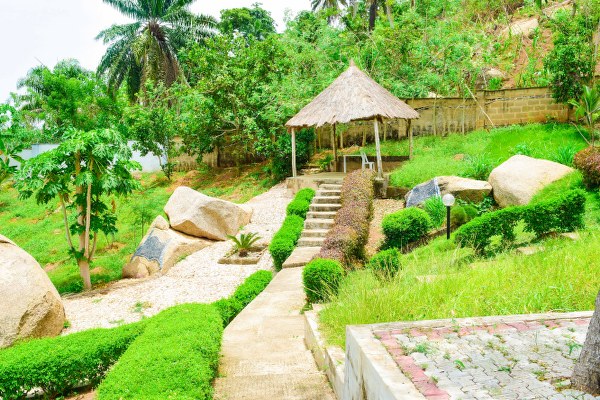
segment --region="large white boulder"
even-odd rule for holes
[[[189,236],[176,231],[170,228],[168,223],[162,216],[158,216],[151,225],[146,235],[142,240],[138,248],[127,265],[123,268],[122,273],[123,278],[144,278],[159,273],[164,274],[183,258],[210,245],[212,242],[207,240]]]
[[[227,235],[235,235],[241,227],[249,223],[252,215],[252,209],[223,200],[204,195],[188,187],[181,186],[174,191],[164,209],[169,218],[170,226],[177,231],[193,236],[217,240],[227,240]]]
[[[531,37],[535,31],[539,26],[539,22],[536,16],[534,18],[519,20],[510,24],[510,25],[501,32],[503,36],[507,37],[511,35],[517,36],[521,35],[524,36]]]
[[[536,193],[545,187],[574,171],[573,169],[562,164],[546,160],[538,159],[522,155],[515,155],[494,169],[489,176],[489,182],[493,189],[493,194],[496,201],[501,207],[505,207],[515,205],[523,205],[528,204]]]
[[[476,203],[480,202],[492,192],[492,186],[487,181],[483,181],[460,177],[454,176],[439,176],[437,180],[441,195],[450,194],[454,195],[456,198]]]
[[[63,330],[65,319],[65,311],[59,294],[45,272],[34,258],[7,238],[0,234],[0,348],[10,346],[15,340],[22,339],[57,335]]]

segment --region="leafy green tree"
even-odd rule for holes
[[[260,4],[256,3],[250,8],[245,7],[241,8],[226,9],[221,11],[221,20],[219,24],[219,29],[223,34],[228,35],[241,34],[247,40],[253,39],[260,40],[264,40],[268,36],[276,32],[274,21],[268,11],[260,7]]]
[[[579,100],[572,100],[568,103],[574,107],[575,113],[575,117],[578,119],[583,119],[588,131],[591,141],[591,145],[594,146],[596,137],[595,126],[596,121],[600,118],[600,91],[598,87],[592,88],[584,86],[582,94]]]
[[[11,165],[11,160],[19,162],[23,161],[18,154],[24,149],[27,142],[28,131],[24,126],[21,113],[7,102],[6,104],[0,104],[0,184],[16,172],[17,170],[16,166]]]
[[[583,91],[583,86],[592,81],[595,64],[594,59],[594,52],[591,44],[593,32],[588,26],[586,16],[579,15],[574,18],[566,12],[558,12],[553,24],[556,31],[553,48],[544,61],[544,65],[551,75],[551,85],[554,97],[557,102],[566,103],[573,99],[579,98]]]
[[[128,137],[134,141],[133,148],[140,151],[143,156],[151,153],[158,158],[161,168],[170,181],[173,172],[174,164],[171,160],[179,153],[174,139],[179,131],[178,109],[176,106],[179,93],[175,85],[167,89],[162,81],[156,84],[149,80],[146,84],[142,101],[134,104],[127,108],[125,112],[125,121],[128,127]]]
[[[42,126],[43,138],[50,141],[58,141],[64,132],[72,128],[80,130],[91,130],[116,126],[121,118],[122,106],[118,99],[113,99],[108,93],[106,86],[94,73],[83,68],[77,60],[67,59],[57,63],[53,69],[41,65],[30,70],[27,75],[18,82],[18,88],[23,90],[24,94],[16,95],[17,104],[24,116],[32,127]]]
[[[125,81],[131,101],[148,79],[158,82],[163,82],[167,87],[183,77],[178,58],[178,52],[189,41],[198,42],[212,35],[212,29],[217,26],[214,18],[204,15],[196,15],[189,11],[189,6],[196,0],[102,0],[136,22],[123,25],[113,25],[96,36],[109,46],[98,67],[98,73],[108,77],[108,85],[115,92]]]
[[[116,131],[107,129],[87,131],[71,129],[64,134],[62,142],[58,147],[25,162],[15,177],[15,186],[23,199],[33,196],[39,204],[46,204],[54,200],[59,200],[65,226],[66,237],[71,253],[77,261],[85,290],[91,288],[90,268],[95,252],[99,232],[108,235],[116,233],[116,216],[109,206],[110,196],[125,196],[139,188],[139,183],[131,176],[131,170],[140,169],[140,164],[130,161],[131,152],[124,137]],[[69,222],[68,209],[73,210],[73,216]],[[74,235],[78,236],[78,244],[72,239]]]

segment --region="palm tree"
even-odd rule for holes
[[[378,11],[380,5],[384,6],[387,18],[391,27],[394,28],[394,21],[389,0],[366,0],[366,4],[368,8],[369,12],[369,33],[374,29]],[[350,7],[356,8],[358,0],[350,0]],[[414,0],[411,0],[411,4],[414,8]]]
[[[109,46],[98,67],[98,73],[108,76],[108,85],[114,93],[123,82],[127,82],[129,95],[132,100],[147,79],[165,83],[167,87],[183,76],[176,54],[189,40],[198,41],[212,35],[216,22],[214,18],[206,15],[195,15],[189,11],[189,6],[196,0],[102,0],[136,22],[123,25],[114,25],[98,34],[96,39],[100,39]]]
[[[584,86],[582,94],[579,101],[572,100],[568,103],[573,106],[575,110],[575,117],[578,119],[583,119],[587,127],[590,137],[592,146],[594,146],[596,135],[594,127],[596,122],[600,115],[600,88],[591,88],[587,86]]]
[[[340,6],[347,6],[347,1],[345,0],[312,0],[311,2],[312,10],[315,11],[318,9],[335,9],[337,10],[341,8]]]

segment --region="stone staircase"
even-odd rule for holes
[[[341,184],[328,184],[320,185],[312,202],[305,222],[304,229],[297,245],[299,247],[321,247],[326,237],[329,230],[333,225],[334,219],[337,211],[341,206],[340,196],[341,192]]]
[[[304,229],[294,251],[282,266],[285,268],[290,268],[303,266],[315,256],[319,251],[330,229],[333,225],[335,216],[341,207],[341,202],[340,198],[342,181],[332,179],[323,182],[319,185],[315,196],[312,201],[304,226]]]

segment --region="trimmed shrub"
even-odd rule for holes
[[[426,200],[423,205],[423,209],[425,210],[430,217],[434,228],[441,227],[444,222],[446,218],[447,211],[440,196],[435,196]]]
[[[459,227],[470,221],[478,216],[478,210],[474,206],[466,204],[467,205],[458,205],[451,208],[451,212],[450,221],[452,227]]]
[[[344,270],[342,266],[338,261],[327,259],[321,259],[317,258],[308,263],[303,270],[303,278],[304,288],[308,301],[312,303],[318,303],[328,301],[332,296],[336,295],[341,281],[344,275]]]
[[[98,399],[165,399],[169,398],[186,399],[212,399],[212,381],[216,375],[223,328],[222,320],[216,307],[212,305],[200,304],[185,304],[170,308],[158,314],[150,320],[143,335],[138,337],[107,375],[98,388]]]
[[[107,371],[119,358],[136,338],[143,332],[146,325],[146,321],[111,329],[95,329],[60,337],[31,340],[0,351],[0,398],[6,400],[24,398],[27,393],[35,388],[40,388],[49,396],[66,394],[75,387],[84,384],[96,385],[101,381]]]
[[[369,230],[369,223],[372,216],[372,207],[374,195],[374,184],[375,172],[370,170],[357,170],[347,175],[342,185],[341,194],[342,207],[338,211],[335,218],[334,225],[330,230],[323,244],[319,257],[332,259],[338,261],[347,267],[351,266],[355,260],[364,260],[364,248],[368,240]]]
[[[278,232],[274,236],[269,246],[269,250],[273,258],[276,270],[280,270],[286,259],[291,255],[301,235],[304,225],[304,219],[297,215],[288,215],[284,221],[282,226]]]
[[[387,277],[393,277],[400,269],[399,251],[395,248],[391,248],[386,250],[381,251],[376,254],[370,259],[368,264],[368,268]]]
[[[306,218],[306,215],[310,207],[311,201],[315,194],[315,190],[308,188],[304,188],[299,191],[296,195],[293,201],[289,203],[287,209],[286,208],[287,215],[295,215],[299,216],[304,219]]]
[[[583,227],[583,217],[585,210],[585,194],[580,190],[572,190],[556,198],[532,205],[512,207],[485,214],[460,227],[455,234],[455,240],[459,245],[473,247],[479,253],[484,253],[486,249],[491,243],[491,237],[500,236],[504,242],[512,242],[515,238],[514,227],[522,220],[526,223],[525,230],[535,233],[538,237],[551,232],[564,232]]]
[[[583,218],[585,211],[586,196],[582,190],[571,190],[556,198],[541,202],[527,207],[523,214],[523,218],[526,224],[525,230],[531,232],[535,233],[538,237],[551,232],[569,232],[584,226]]]
[[[582,172],[583,178],[583,182],[587,187],[591,189],[600,187],[600,150],[591,146],[578,152],[574,157],[573,163],[576,168]]]
[[[223,321],[224,326],[228,325],[254,298],[263,291],[273,278],[272,272],[262,270],[264,271],[258,271],[248,277],[236,290],[229,298],[219,300],[213,303],[218,309]]]
[[[401,248],[409,244],[417,241],[425,237],[432,226],[432,222],[430,216],[424,211],[415,207],[411,207],[389,215],[385,216],[382,223],[383,232],[385,236],[385,240],[383,248]]]
[[[513,241],[515,237],[514,232],[515,227],[522,217],[522,207],[510,207],[498,211],[487,213],[479,217],[460,227],[455,233],[455,240],[459,245],[473,247],[479,253],[483,253],[491,243],[491,237],[500,235],[504,241]]]

